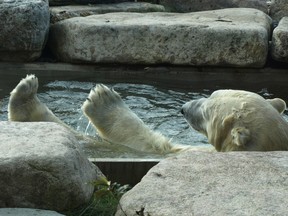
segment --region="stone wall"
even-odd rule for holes
[[[143,2],[104,1],[111,4],[97,4],[100,2],[89,0],[85,1],[51,0],[49,8],[48,1],[32,0],[34,1],[18,0],[0,2],[0,15],[4,27],[0,31],[0,61],[12,61],[21,62],[34,61],[40,58],[47,41],[56,61],[72,63],[89,63],[154,64],[205,66],[254,67],[263,67],[267,64],[272,28],[278,20],[287,15],[287,5],[285,0],[267,2],[263,0],[245,1],[234,1],[222,0],[217,2],[208,0],[202,1],[189,0],[179,1],[159,0],[160,5]],[[281,38],[279,38],[279,27],[275,31],[272,44],[272,58],[277,61],[287,62],[285,57],[279,57],[279,53],[286,53],[285,41],[281,42],[285,37],[285,31],[281,33]],[[281,28],[285,28],[286,22],[281,22]],[[168,13],[172,8],[176,13]],[[52,5],[69,5],[67,6],[58,6],[52,7]]]

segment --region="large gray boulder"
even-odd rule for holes
[[[40,57],[43,48],[47,39],[49,28],[49,11],[48,0],[20,0],[6,1],[0,0],[0,61],[32,61]]]
[[[260,11],[255,9],[224,9],[220,10],[190,13],[117,13],[113,13],[72,18],[57,23],[51,26],[49,46],[56,57],[62,61],[76,63],[82,62],[91,63],[114,63],[137,64],[160,64],[165,63],[179,65],[202,65],[246,67],[261,67],[265,64],[268,51],[268,39],[270,32],[271,19],[267,15]]]
[[[288,63],[288,17],[285,17],[281,19],[278,26],[274,29],[272,37],[272,45],[271,52],[272,58],[278,61],[284,62]]]
[[[108,4],[88,5],[78,5],[62,6],[50,7],[51,18],[50,22],[53,24],[59,21],[70,18],[74,17],[87,16],[91,15],[108,13],[115,12],[163,12],[166,10],[165,9],[162,5],[152,4],[144,2],[123,2],[125,3],[112,4]]]
[[[288,195],[288,152],[241,152],[219,153],[187,152],[177,156],[162,160],[158,165],[154,166],[140,182],[123,196],[120,201],[121,208],[118,209],[116,216],[125,216],[149,215],[158,216],[193,215],[197,216],[226,215],[240,216],[251,215],[255,216],[272,215],[287,215],[288,203],[286,202]]]
[[[61,126],[55,123],[40,122],[34,123],[12,122],[0,122],[1,131],[0,136],[0,208],[14,207],[23,208],[34,208],[52,210],[57,211],[70,210],[89,201],[92,195],[94,188],[92,182],[102,175],[101,171],[86,158],[79,146],[74,135]]]
[[[270,13],[270,15],[274,20],[279,21],[283,18],[283,17],[288,16],[288,0],[271,0]]]

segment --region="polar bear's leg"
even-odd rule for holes
[[[92,89],[87,99],[83,104],[82,109],[85,114],[97,129],[101,137],[113,143],[125,145],[138,150],[142,151],[158,153],[163,153],[163,154],[180,151],[187,148],[188,146],[172,145],[168,139],[161,134],[153,131],[145,125],[143,121],[134,113],[129,108],[123,101],[117,92],[103,85],[98,85],[93,89]]]
[[[38,84],[38,78],[33,75],[27,75],[26,78],[22,79],[19,83],[10,94],[10,97],[8,107],[8,119],[11,121],[19,121],[26,122],[39,121],[43,121],[56,122],[65,125],[62,121],[55,116],[52,112],[45,104],[41,103],[37,96]]]

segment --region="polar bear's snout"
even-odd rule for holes
[[[186,119],[186,115],[188,117],[189,114],[188,114],[192,109],[193,111],[195,106],[196,100],[192,100],[188,102],[187,102],[182,106],[181,110],[181,114],[183,114],[183,115]]]
[[[183,105],[181,109],[181,113],[183,114],[185,118],[190,117],[188,116],[192,115],[199,110],[200,110],[202,105],[206,99],[207,98],[202,98],[200,99],[192,100],[188,102],[187,102]]]
[[[208,99],[204,98],[199,99],[193,100],[192,100],[184,104],[181,109],[181,112],[188,123],[189,125],[197,131],[202,132],[200,133],[205,133],[205,123],[203,115],[203,110],[202,112],[203,107],[202,107],[205,102]]]
[[[187,114],[188,109],[189,105],[187,105],[191,102],[188,102],[184,104],[181,108],[181,114],[184,115],[185,118],[185,114]]]

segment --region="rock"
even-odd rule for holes
[[[167,10],[175,12],[190,12],[201,11],[221,9],[230,8],[252,8],[260,10],[265,13],[269,14],[273,20],[278,21],[283,17],[288,15],[288,0],[270,0],[272,1],[266,0],[232,0],[234,1],[228,0],[200,0],[202,1],[196,0],[159,0],[159,4],[164,5]]]
[[[288,197],[288,152],[241,152],[219,153],[192,152],[190,151],[177,156],[162,160],[159,164],[153,167],[141,181],[121,198],[120,204],[125,213],[119,208],[115,216],[120,216],[124,215],[128,216],[147,215],[155,216],[196,215],[231,215],[235,216],[252,215],[256,216],[269,215],[287,215],[288,203],[283,201]]]
[[[288,0],[272,0],[271,2],[270,11],[270,16],[274,19],[272,20],[280,21],[282,17],[288,16]]]
[[[287,41],[288,35],[288,17],[285,17],[281,19],[278,26],[274,29],[272,37],[272,39],[271,54],[272,58],[278,61],[280,61],[288,63],[288,39]]]
[[[202,1],[196,0],[159,0],[159,4],[163,5],[168,9],[175,12],[188,12],[203,11],[220,9],[231,8],[252,8],[260,10],[266,13],[268,9],[267,2],[266,0],[232,0],[234,1],[228,0],[200,0]]]
[[[22,122],[0,122],[1,131],[0,136],[1,143],[0,158],[0,208],[8,208],[12,207],[45,209],[57,211],[70,210],[89,201],[92,195],[94,189],[92,182],[102,174],[96,166],[90,163],[80,148],[78,143],[73,135],[64,128],[56,123],[44,122],[36,122],[32,123]]]
[[[18,0],[6,1],[0,0],[0,47],[0,61],[32,61],[38,58],[41,54],[43,48],[47,39],[49,28],[49,8],[47,0]]]
[[[0,215],[3,216],[63,216],[63,215],[58,213],[54,211],[45,210],[37,209],[19,208],[0,208]]]
[[[113,12],[164,12],[165,10],[164,6],[159,5],[142,2],[126,2],[124,3],[114,4],[110,4],[88,5],[76,5],[57,7],[50,7],[51,20],[49,21],[53,24],[59,21],[70,18],[74,17],[87,16],[91,15],[108,13]]]
[[[268,50],[268,38],[270,31],[271,19],[261,11],[253,9],[224,9],[212,11],[189,13],[125,13],[113,13],[83,17],[76,17],[59,22],[51,26],[49,46],[56,57],[62,61],[76,63],[82,62],[91,63],[113,63],[136,64],[162,64],[164,63],[178,65],[202,65],[246,67],[261,67],[265,64]]]

